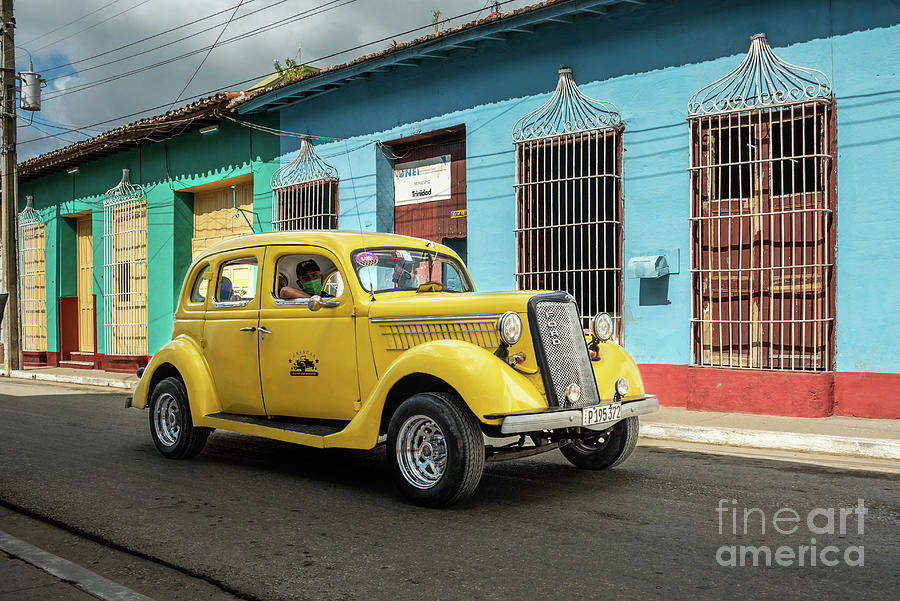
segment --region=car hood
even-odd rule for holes
[[[527,304],[530,298],[544,292],[536,291],[515,291],[510,292],[484,293],[480,292],[460,293],[434,292],[436,293],[394,292],[377,294],[375,301],[369,304],[369,318],[442,316],[459,315],[498,315],[508,311],[518,312],[524,320],[527,310]]]

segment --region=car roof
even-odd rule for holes
[[[324,247],[341,256],[345,256],[358,248],[394,247],[420,248],[425,249],[427,245],[440,252],[455,255],[453,251],[444,245],[433,243],[424,239],[388,233],[366,232],[343,230],[303,230],[295,231],[274,232],[242,235],[227,239],[210,246],[194,259],[195,263],[221,253],[241,249],[262,246],[297,245],[307,245]]]

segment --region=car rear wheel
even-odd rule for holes
[[[432,507],[451,505],[470,495],[476,488],[482,476],[485,457],[484,440],[477,420],[457,395],[445,393],[429,392],[414,395],[402,403],[392,417],[388,429],[387,446],[387,458],[394,480],[405,497],[415,504]]]
[[[609,469],[621,463],[631,455],[636,446],[639,430],[639,423],[637,415],[625,419],[615,424],[607,435],[595,436],[575,441],[560,448],[562,454],[574,465],[580,468],[596,470]]]
[[[149,415],[151,436],[157,449],[164,456],[171,459],[186,459],[194,457],[201,452],[212,429],[193,426],[186,388],[184,384],[179,378],[169,377],[160,381],[152,392]]]

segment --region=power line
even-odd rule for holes
[[[369,46],[391,40],[398,37],[433,27],[431,23],[397,33],[366,43],[320,57],[309,62],[317,62]],[[212,95],[224,89],[234,89],[249,83],[257,82],[278,72],[271,72],[265,74],[216,88],[202,93],[189,96],[181,99],[187,101]],[[81,127],[81,129],[87,129],[155,111],[168,106],[168,103],[131,113]],[[476,10],[472,10],[449,18],[450,22],[480,12]],[[22,145],[46,139],[52,136],[46,136],[22,141],[17,144]],[[499,7],[508,4],[517,0],[505,0],[498,3]],[[78,130],[73,128],[64,133]]]
[[[242,0],[235,9],[231,16],[219,33],[215,41],[206,54],[184,87],[172,103],[169,110],[175,105],[187,89],[196,76],[211,53],[218,43],[228,26],[232,21],[243,3],[243,0]]]
[[[43,69],[42,73],[47,73],[114,53],[127,48],[181,29],[231,11],[241,4],[239,4],[216,12],[183,24],[112,49],[91,56]],[[158,46],[140,52],[75,71],[74,73],[81,73],[131,58],[160,49],[202,34],[223,25],[222,22],[207,28]],[[239,20],[257,13],[277,6],[290,0],[279,0],[275,3],[237,17],[235,20]],[[52,81],[61,77],[69,77],[72,73],[47,79]],[[244,7],[258,0],[244,0]]]
[[[84,15],[44,33],[34,37],[25,42],[19,43],[22,45],[26,45],[37,40],[71,25],[101,11],[106,8],[121,1],[122,0],[113,0],[91,12]]]
[[[121,15],[137,8],[153,0],[142,0],[141,2],[127,9],[126,9],[92,25],[75,32],[67,36],[34,49],[34,52],[47,48],[61,42],[72,38],[73,37],[109,21]]]
[[[201,53],[217,46],[221,46],[255,36],[340,7],[353,3],[359,0],[330,0],[324,4],[307,10],[297,14],[287,20],[279,20],[263,26],[252,31],[232,37],[211,46],[206,46],[148,65],[123,72],[100,79],[71,87],[54,94],[48,94],[43,100],[48,101],[66,95],[101,85],[132,75],[174,62]]]

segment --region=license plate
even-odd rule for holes
[[[582,408],[582,426],[588,426],[621,419],[621,403],[611,403],[607,404],[587,407]]]

